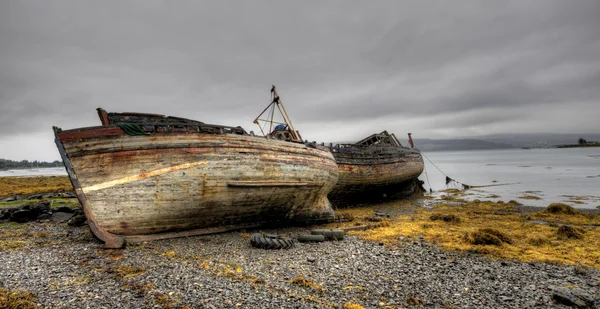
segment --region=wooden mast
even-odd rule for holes
[[[253,122],[258,125],[263,135],[267,135],[272,132],[271,131],[274,123],[287,125],[289,128],[289,132],[293,141],[301,142],[301,138],[298,133],[295,129],[287,112],[279,96],[275,86],[273,84],[271,91],[273,98],[272,102],[257,116]],[[277,108],[284,121],[283,123],[276,122],[272,119],[274,119],[274,112],[275,108]],[[259,123],[259,121],[264,121],[270,124],[270,128],[269,133],[265,134],[262,127]],[[260,117],[271,108],[270,114],[270,119],[260,119]]]

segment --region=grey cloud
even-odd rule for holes
[[[98,124],[95,107],[118,111],[139,111],[195,118],[207,122],[240,125],[256,131],[251,122],[268,102],[270,84],[276,84],[295,121],[303,131],[325,140],[354,139],[362,137],[347,135],[380,130],[379,125],[401,130],[414,130],[395,123],[392,119],[418,119],[422,122],[405,122],[429,135],[444,130],[449,134],[469,127],[470,132],[501,133],[487,131],[497,127],[491,124],[517,121],[533,132],[554,130],[540,123],[526,106],[562,108],[581,102],[592,102],[583,113],[600,113],[600,18],[600,4],[596,1],[387,1],[368,2],[362,1],[289,2],[273,1],[41,1],[28,0],[0,2],[0,136],[20,132],[48,132],[53,124],[68,128]],[[319,129],[332,123],[339,127],[327,137]],[[574,124],[569,130],[588,130],[591,126]]]

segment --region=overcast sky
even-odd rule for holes
[[[320,141],[352,141],[386,129],[405,139],[407,131],[417,137],[440,138],[522,132],[598,133],[600,127],[600,1],[397,1],[167,1],[151,0],[129,1],[100,1],[2,0],[0,4],[0,159],[56,160],[60,158],[53,141],[52,125],[66,129],[100,125],[95,108],[118,112],[131,111],[166,114],[259,131],[252,121],[269,102],[271,83],[276,85],[295,125],[305,139]]]

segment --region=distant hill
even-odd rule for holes
[[[588,141],[600,141],[600,134],[562,134],[540,133],[538,134],[500,134],[470,137],[447,139],[414,139],[415,147],[424,151],[441,151],[464,150],[504,149],[519,148],[552,148],[560,145],[577,144],[580,137]],[[405,145],[408,143],[402,141]]]
[[[497,149],[503,149],[518,148],[515,146],[510,144],[494,142],[478,139],[470,139],[414,139],[415,147],[422,151],[442,151],[465,150],[474,150]]]
[[[524,147],[530,147],[534,148],[545,147],[553,147],[558,145],[573,144],[577,144],[580,137],[588,141],[600,141],[600,134],[594,134],[590,133],[586,134],[571,134],[549,133],[535,133],[533,134],[501,134],[478,136],[475,138],[492,142],[509,144],[519,148]]]

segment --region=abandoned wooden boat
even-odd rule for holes
[[[193,120],[150,114],[128,113],[107,113],[99,108],[102,126],[64,130],[54,127],[56,143],[78,198],[94,234],[110,248],[122,247],[125,241],[140,241],[220,232],[263,225],[269,223],[286,223],[318,218],[330,218],[334,214],[326,195],[337,182],[338,169],[331,153],[302,143],[283,141],[247,133],[243,128],[206,124]],[[127,117],[145,120],[142,124],[121,121]]]
[[[378,134],[374,134],[354,144],[332,144],[328,147],[334,156],[339,170],[339,178],[337,184],[328,196],[334,206],[341,207],[370,202],[375,202],[409,195],[419,188],[418,177],[424,169],[424,162],[419,150],[402,146],[394,134],[384,131]],[[413,145],[409,133],[409,142]]]

